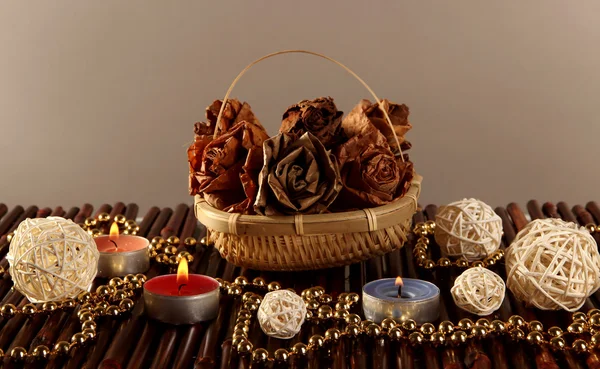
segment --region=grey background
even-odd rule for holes
[[[0,201],[13,205],[66,206],[119,201],[140,203],[142,211],[151,205],[168,206],[193,201],[187,194],[186,144],[192,140],[192,122],[203,119],[205,106],[223,96],[231,80],[250,61],[274,50],[301,48],[324,53],[352,67],[382,97],[410,105],[413,130],[408,135],[414,146],[411,156],[424,180],[422,203],[444,203],[466,197],[478,197],[494,206],[534,198],[544,201],[566,200],[572,205],[598,199],[598,100],[600,96],[600,21],[600,2],[589,0],[573,2],[549,0],[513,1],[226,1],[61,1],[2,2],[0,6]],[[249,103],[271,134],[276,133],[283,110],[298,100],[326,95],[334,96],[340,108],[347,112],[368,93],[344,71],[325,61],[302,55],[288,55],[266,61],[250,71],[233,94]]]

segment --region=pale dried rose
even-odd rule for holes
[[[199,183],[198,191],[211,206],[224,211],[248,214],[253,214],[253,205],[258,187],[257,182],[259,173],[262,167],[262,143],[269,137],[262,126],[254,123],[242,121],[231,127],[228,131],[206,145],[203,152],[199,170],[194,175],[194,180]]]
[[[255,209],[258,214],[267,215],[304,213],[309,214],[321,213],[327,210],[328,206],[334,201],[340,190],[341,186],[338,168],[335,158],[313,134],[307,132],[297,139],[287,134],[281,134],[265,141],[263,146],[264,156],[264,165],[259,176],[259,192],[255,204]]]
[[[339,147],[336,154],[340,167],[340,173],[343,188],[332,207],[337,210],[361,209],[384,205],[404,195],[410,184],[413,173],[412,163],[408,161],[403,162],[392,153],[385,138],[378,130],[372,128],[351,138]]]
[[[283,115],[280,133],[290,133],[296,137],[300,136],[306,132],[309,132],[318,138],[326,148],[331,148],[341,141],[343,137],[341,127],[343,112],[338,111],[331,97],[321,97],[311,101],[305,100],[289,107]]]
[[[189,147],[187,151],[189,166],[189,189],[190,195],[195,195],[199,193],[200,185],[196,178],[195,173],[199,172],[201,168],[202,157],[205,147],[213,140],[213,133],[210,127],[207,123],[197,122],[194,129],[195,133],[195,140]]]
[[[247,102],[242,103],[236,99],[228,99],[227,103],[223,112],[219,125],[217,125],[217,121],[218,115],[223,103],[223,100],[215,100],[210,106],[206,108],[206,117],[211,128],[217,132],[217,137],[226,132],[234,125],[242,121],[253,123],[262,126],[252,111],[250,106]]]
[[[381,109],[377,103],[373,103],[365,99],[360,101],[348,115],[342,120],[342,126],[345,134],[349,137],[353,137],[363,132],[368,131],[372,125],[383,134],[393,152],[398,154],[398,145],[394,136],[394,132],[397,136],[402,148],[410,145],[403,144],[405,141],[405,134],[413,127],[408,120],[409,110],[406,105],[392,103],[386,99],[381,100],[383,108],[387,112],[394,127],[394,131],[390,127],[388,122]]]

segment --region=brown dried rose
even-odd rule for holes
[[[328,151],[317,137],[308,132],[297,139],[287,134],[281,134],[265,141],[263,148],[264,152],[264,165],[259,176],[259,192],[254,206],[257,213],[264,215],[291,214],[301,213],[312,214],[324,212],[335,199],[341,188],[340,178],[337,164],[334,156]]]
[[[341,125],[343,112],[338,111],[331,97],[321,97],[311,101],[305,100],[289,107],[283,115],[282,122],[280,129],[280,133],[289,133],[298,137],[307,132],[309,132],[318,138],[326,148],[331,148],[341,141],[342,137]]]
[[[248,214],[253,212],[253,205],[258,187],[258,175],[262,167],[262,144],[269,136],[261,125],[243,121],[232,126],[230,130],[206,145],[203,152],[199,170],[194,176],[199,185],[198,192],[203,194],[204,199],[212,206],[223,211]]]
[[[373,103],[365,99],[360,101],[350,113],[343,119],[342,124],[344,132],[349,138],[368,130],[373,126],[383,134],[393,152],[398,153],[398,145],[394,136],[394,131],[397,136],[399,142],[404,148],[405,134],[413,127],[408,120],[409,110],[406,105],[392,103],[386,99],[381,100],[383,107],[389,116],[394,128],[393,132],[378,103]]]
[[[403,163],[400,158],[396,158],[390,149],[385,137],[377,129],[372,128],[353,137],[339,147],[336,154],[340,167],[341,180],[343,187],[338,197],[332,207],[338,210],[360,209],[374,207],[386,204],[404,195],[409,186],[413,174],[412,163],[408,161]]]
[[[243,103],[236,99],[228,99],[228,100],[222,115],[220,125],[216,125],[219,112],[222,106],[223,102],[222,100],[215,100],[210,106],[206,108],[206,117],[212,129],[217,131],[217,137],[226,132],[234,125],[242,121],[254,123],[260,126],[261,124],[252,111],[250,105],[245,102]]]
[[[199,172],[201,168],[202,157],[205,147],[213,140],[213,132],[208,123],[198,122],[194,125],[195,137],[194,143],[192,143],[187,150],[189,166],[189,189],[190,195],[195,195],[199,193],[200,185],[196,178],[195,173]]]

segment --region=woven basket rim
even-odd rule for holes
[[[393,226],[403,221],[396,216],[399,209],[406,207],[416,208],[421,189],[422,177],[415,173],[409,189],[403,197],[389,204],[369,209],[344,212],[295,216],[277,216],[243,215],[225,212],[212,207],[199,195],[195,195],[195,210],[197,219],[208,228],[215,231],[240,235],[258,236],[291,235],[311,235],[356,232],[368,232]]]

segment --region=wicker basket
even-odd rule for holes
[[[195,210],[197,219],[207,227],[210,240],[229,263],[257,270],[308,270],[347,265],[381,255],[403,246],[416,208],[420,190],[422,177],[415,174],[409,189],[403,197],[391,203],[379,207],[355,211],[313,215],[276,216],[244,215],[224,212],[212,207],[198,194],[195,198]],[[226,102],[233,88],[241,76],[253,65],[272,56],[288,53],[302,53],[314,55],[331,61],[345,69],[367,88],[376,101],[381,101],[364,81],[344,65],[324,55],[302,50],[286,50],[267,55],[248,65],[235,79],[226,94],[223,102]],[[221,120],[222,108],[216,122]],[[383,111],[390,125],[388,114]]]

